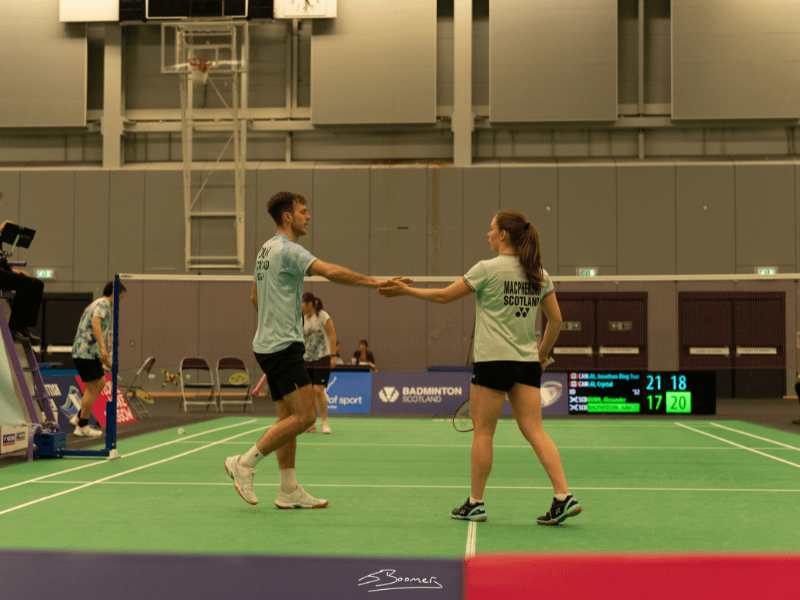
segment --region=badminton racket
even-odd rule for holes
[[[153,398],[151,397],[149,393],[142,389],[135,389],[135,396],[144,402],[148,404],[153,404],[154,402]]]
[[[468,399],[459,406],[454,415],[452,420],[455,430],[461,432],[470,432],[475,428],[471,418],[470,405],[470,400]],[[562,391],[562,387],[560,383],[552,381],[543,383],[540,388],[541,396],[541,406],[544,407],[551,405],[560,397]],[[554,363],[552,356],[541,365],[546,368]]]
[[[263,385],[266,381],[266,374],[264,374],[252,392],[253,395],[257,394]]]

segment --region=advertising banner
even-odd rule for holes
[[[85,385],[75,370],[52,370],[41,372],[48,394],[58,409],[58,415],[59,427],[61,431],[70,432],[74,430],[73,426],[69,424],[69,419],[76,414],[80,407],[82,398],[85,391]],[[95,420],[100,427],[105,427],[106,421],[106,402],[110,400],[111,374],[106,374],[106,385],[103,391],[95,402],[92,412],[94,419],[90,418],[90,424],[94,425]],[[117,394],[117,424],[132,422],[136,420],[124,397],[118,387]]]
[[[427,414],[442,415],[453,414],[460,404],[469,397],[472,373],[468,372],[430,372],[426,373],[412,372],[380,372],[372,375],[372,414]],[[541,395],[554,400],[553,404],[542,409],[542,415],[568,415],[567,382],[567,373],[546,373],[542,375]],[[510,403],[506,398],[501,415],[512,416]]]
[[[371,374],[367,372],[343,372],[333,371],[330,376],[326,392],[328,399],[328,410],[330,415],[343,414],[369,414],[371,402]]]
[[[453,414],[460,404],[469,397],[471,372],[380,372],[372,374],[372,414],[395,414],[399,413],[416,414],[431,414],[438,415]]]

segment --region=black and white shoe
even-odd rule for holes
[[[544,515],[537,518],[537,523],[541,525],[557,525],[564,521],[567,517],[572,517],[577,515],[582,511],[582,507],[571,494],[565,500],[561,501],[554,498],[549,511]]]
[[[470,503],[469,496],[462,504],[451,511],[451,518],[455,519],[482,522],[486,521],[488,518],[486,514],[484,502]]]

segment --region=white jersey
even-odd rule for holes
[[[315,361],[330,355],[330,339],[325,326],[330,319],[328,313],[322,310],[315,313],[314,317],[304,318],[303,330],[303,334],[306,351],[303,359],[307,362]]]
[[[539,362],[535,325],[538,307],[544,297],[555,292],[549,273],[543,270],[544,281],[540,290],[536,290],[528,280],[525,272],[517,257],[512,255],[500,255],[495,258],[477,263],[464,277],[465,282],[476,292],[476,318],[474,344],[474,362],[499,361]]]

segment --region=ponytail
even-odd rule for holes
[[[536,290],[540,290],[544,282],[538,233],[534,225],[530,224],[525,215],[517,211],[507,210],[499,212],[496,216],[497,225],[500,230],[508,232],[510,244],[514,247],[517,257],[526,274],[528,280]]]
[[[306,302],[311,303],[314,308],[315,312],[318,313],[323,310],[323,305],[321,300],[309,292],[305,292],[302,297],[302,302]]]

